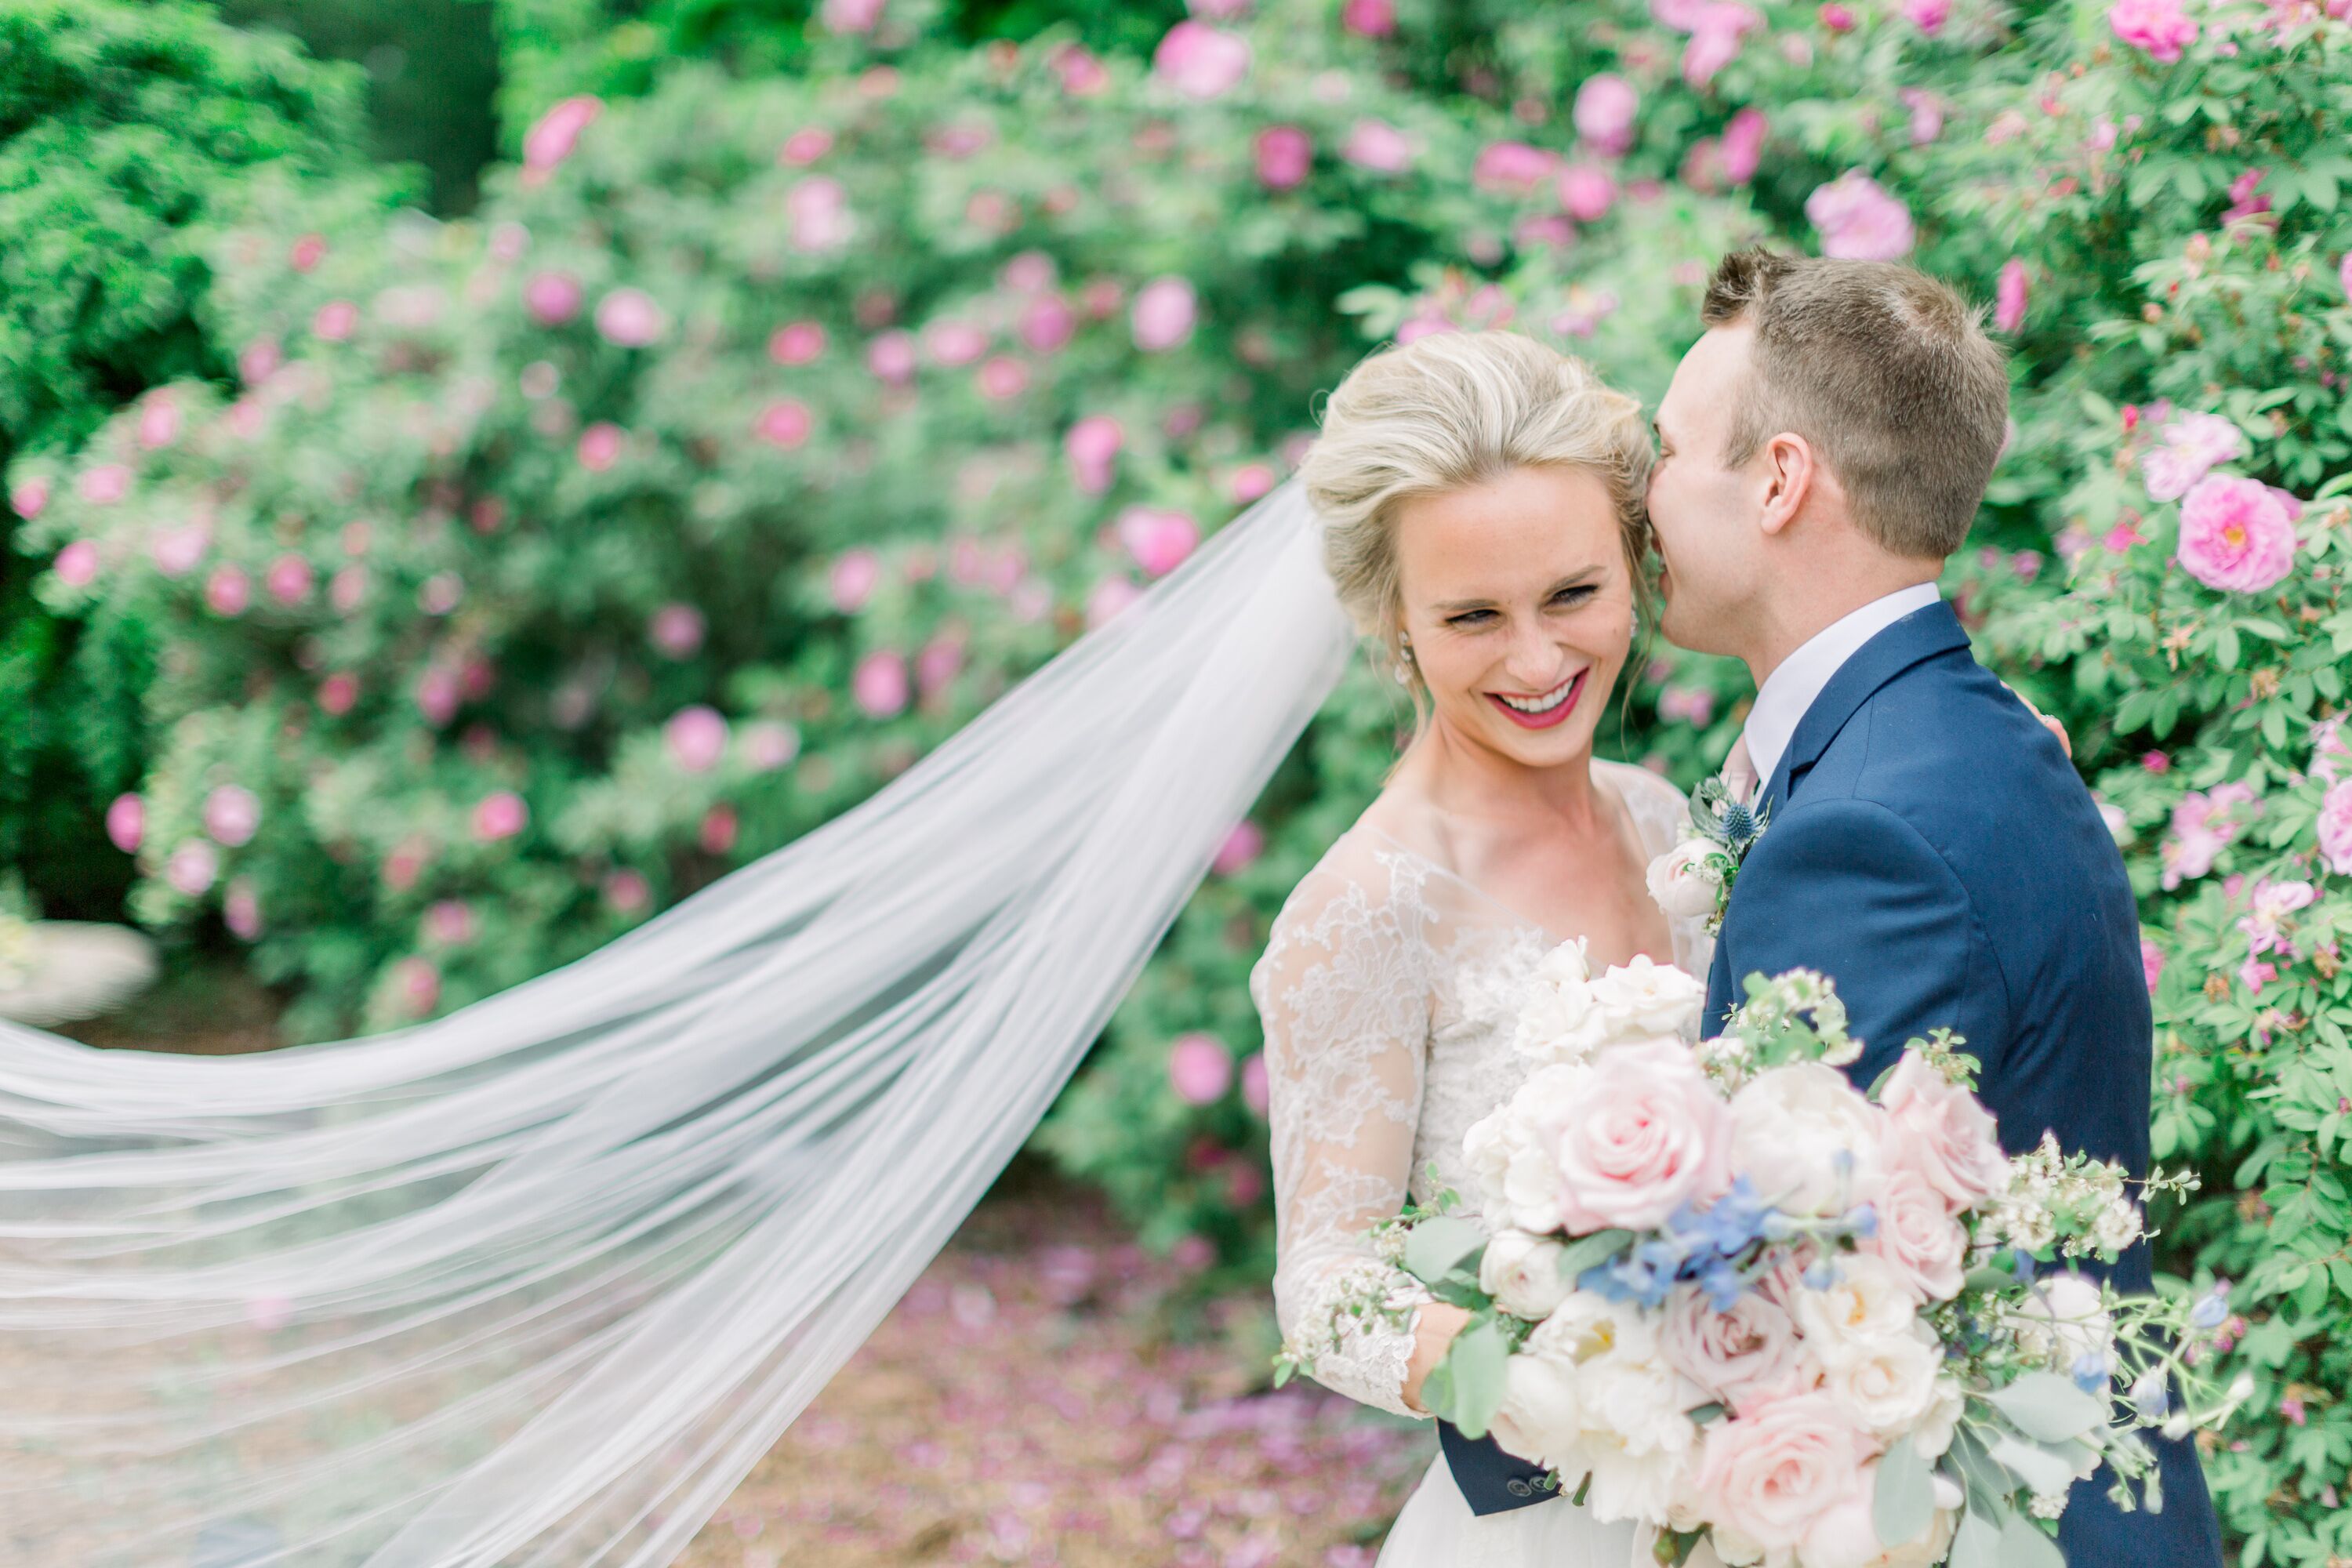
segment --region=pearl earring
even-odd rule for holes
[[[1401,687],[1410,685],[1412,679],[1412,668],[1414,658],[1409,636],[1402,636],[1400,640],[1400,658],[1393,668],[1394,679]]]

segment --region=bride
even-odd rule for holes
[[[1387,647],[1423,720],[1381,795],[1289,897],[1251,980],[1265,1033],[1278,1242],[1276,1300],[1287,1339],[1319,1347],[1314,1375],[1339,1392],[1400,1415],[1424,1415],[1417,1393],[1466,1317],[1372,1255],[1368,1225],[1453,1187],[1476,1217],[1462,1138],[1533,1070],[1511,1046],[1519,988],[1553,945],[1583,939],[1595,972],[1642,954],[1704,974],[1709,956],[1702,921],[1666,919],[1644,890],[1647,863],[1675,842],[1686,805],[1675,787],[1646,770],[1594,757],[1595,730],[1634,646],[1646,599],[1644,491],[1652,454],[1640,407],[1574,361],[1522,336],[1438,334],[1367,359],[1338,390],[1299,478],[1325,522],[1325,561],[1351,621]],[[1379,1561],[1387,1568],[1623,1568],[1633,1527],[1602,1522],[1519,1481],[1499,1511],[1474,1513],[1442,1451],[1395,1524]],[[1393,1277],[1392,1305],[1417,1305],[1409,1330],[1362,1318],[1334,1325],[1330,1306],[1369,1270]]]

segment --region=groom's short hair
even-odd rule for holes
[[[1724,257],[1708,285],[1700,313],[1708,327],[1752,326],[1750,381],[1741,394],[1722,461],[1729,468],[1745,464],[1771,436],[1785,431],[1804,437],[1839,479],[1857,525],[1890,552],[1909,557],[1946,557],[1959,549],[2007,437],[2008,378],[2002,351],[1982,331],[1981,315],[1953,289],[1913,268],[1894,263],[1785,256],[1754,247]]]

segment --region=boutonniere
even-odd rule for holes
[[[1647,872],[1648,891],[1669,917],[1706,917],[1706,929],[1711,936],[1718,931],[1740,865],[1769,824],[1769,809],[1759,812],[1733,799],[1720,775],[1708,775],[1692,791],[1688,828],[1680,843],[1653,860]]]

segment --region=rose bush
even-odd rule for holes
[[[2351,984],[2352,742],[2342,732],[2352,562],[2347,49],[2344,0],[2095,1],[2011,11],[1980,4],[1594,4],[1576,18],[1500,0],[1443,10],[1265,1],[1195,16],[1130,60],[1056,37],[961,54],[888,29],[825,31],[826,71],[793,84],[673,76],[641,105],[549,100],[476,225],[392,231],[310,224],[237,241],[218,306],[252,382],[233,405],[183,387],[125,416],[77,460],[17,463],[47,602],[63,616],[157,629],[156,760],[142,787],[99,811],[141,865],[140,917],[241,929],[310,1035],[441,1010],[557,963],[861,797],[1172,562],[1286,468],[1318,389],[1378,338],[1499,323],[1549,335],[1653,399],[1689,340],[1707,266],[1745,240],[1917,261],[1982,300],[2014,360],[2014,429],[1970,549],[1947,578],[1989,661],[2069,727],[2140,889],[2159,1029],[2158,1155],[2203,1169],[2206,1193],[2156,1215],[2166,1268],[2240,1281],[2234,1346],[2267,1411],[2208,1463],[2245,1563],[2352,1559],[2352,1383]],[[1379,785],[1402,716],[1392,688],[1360,669],[1278,774],[1039,1137],[1041,1148],[1110,1189],[1156,1244],[1261,1274],[1268,1236],[1262,1065],[1244,979],[1278,901]],[[1654,647],[1610,746],[1692,781],[1728,748],[1750,693],[1744,670]],[[1942,1272],[1931,1205],[1913,1193],[1900,1263]],[[309,272],[290,261],[313,229],[326,248]]]

